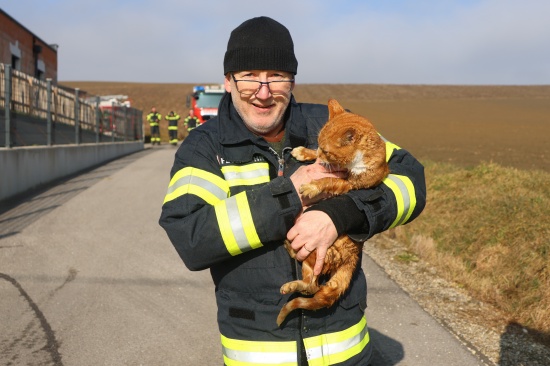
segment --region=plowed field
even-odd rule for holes
[[[297,84],[294,94],[298,101],[324,103],[330,98],[335,98],[346,108],[369,118],[386,138],[411,152],[420,159],[451,162],[464,166],[474,165],[481,161],[492,161],[502,165],[525,169],[538,169],[550,171],[550,86],[451,86],[405,85],[343,84]],[[89,82],[61,82],[62,85],[80,89],[94,95],[124,94],[129,96],[135,108],[143,110],[145,116],[153,105],[164,115],[172,109],[184,117],[187,113],[186,96],[192,89],[193,84],[168,84]],[[167,128],[161,124],[162,135],[166,140]]]

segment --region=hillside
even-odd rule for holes
[[[353,112],[369,117],[385,137],[414,153],[418,158],[469,166],[475,165],[481,161],[489,161],[522,169],[539,169],[550,171],[550,145],[546,142],[550,133],[550,86],[483,86],[409,85],[345,84],[297,84],[294,93],[297,100],[304,102],[325,103],[330,98],[334,98]],[[135,108],[143,110],[145,115],[154,105],[163,115],[173,110],[183,116],[187,115],[186,98],[194,84],[87,82],[71,81],[60,84],[79,89],[93,95],[123,94],[129,96]],[[167,136],[166,126],[162,130],[162,137]],[[144,126],[147,134],[149,126]]]

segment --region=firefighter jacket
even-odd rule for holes
[[[154,127],[159,126],[159,122],[161,121],[162,117],[162,116],[160,113],[156,112],[152,112],[147,115],[147,121],[149,121],[151,127]]]
[[[170,115],[170,114],[165,117],[165,118],[169,123],[168,129],[171,130],[177,130],[178,128],[178,122],[180,118],[181,117],[177,114]]]
[[[177,151],[159,223],[164,228],[180,257],[190,270],[196,271],[209,268],[214,282],[224,362],[227,366],[264,364],[264,360],[270,360],[269,364],[300,365],[301,353],[306,352],[310,365],[366,365],[372,349],[364,315],[366,304],[366,280],[362,268],[358,266],[349,289],[331,308],[314,311],[294,310],[279,328],[276,322],[277,315],[289,296],[280,294],[280,285],[301,276],[301,264],[290,258],[282,243],[303,207],[289,177],[302,164],[290,156],[291,147],[304,146],[315,149],[319,130],[328,118],[328,106],[297,103],[293,97],[287,110],[283,156],[279,156],[264,139],[253,134],[247,129],[231,103],[230,94],[226,93],[220,104],[219,115],[192,131]],[[425,204],[425,183],[422,165],[406,151],[387,141],[387,152],[391,173],[381,185],[370,189],[353,191],[348,193],[368,221],[368,231],[354,235],[354,239],[363,241],[388,228],[409,222],[419,215]]]
[[[195,128],[199,125],[199,120],[196,116],[190,117],[192,116],[189,116],[184,119],[184,123],[187,128],[188,131],[190,131]]]

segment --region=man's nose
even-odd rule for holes
[[[256,92],[256,97],[260,99],[266,99],[272,96],[270,91],[269,84],[261,84],[259,89],[258,90],[257,94]]]

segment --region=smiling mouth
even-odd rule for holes
[[[259,104],[253,103],[252,104],[253,106],[260,109],[269,109],[273,107],[273,105],[272,104],[265,106]]]

